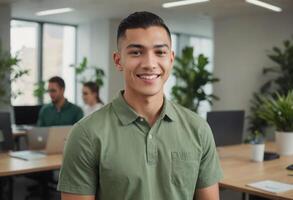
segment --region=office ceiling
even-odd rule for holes
[[[168,9],[161,8],[162,3],[168,2],[168,0],[0,0],[0,3],[7,3],[11,4],[12,10],[12,17],[45,21],[50,21],[74,24],[78,24],[82,22],[99,18],[120,18],[134,11],[141,10],[146,10],[155,12],[161,15],[177,15],[181,18],[185,16],[191,17],[196,16],[218,18],[232,17],[242,15],[280,14],[293,13],[293,0],[262,0],[264,1],[279,6],[283,9],[283,13],[273,13],[272,11],[246,3],[245,0],[211,0],[205,3],[196,4]],[[63,8],[64,7],[71,7],[76,10],[73,12],[56,15],[39,17],[35,16],[36,12],[49,9]]]

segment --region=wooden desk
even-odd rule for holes
[[[246,144],[241,145],[236,145],[224,147],[219,147],[218,152],[220,157],[221,163],[224,173],[224,179],[220,183],[220,187],[250,194],[254,194],[260,196],[276,200],[293,200],[293,191],[282,193],[274,194],[254,189],[250,187],[246,186],[246,184],[258,181],[267,180],[271,180],[278,181],[290,184],[293,184],[293,176],[289,176],[289,171],[286,170],[286,168],[289,164],[293,164],[293,156],[282,157],[279,159],[269,161],[259,162],[259,163],[250,161],[250,145]],[[268,143],[270,144],[266,144],[266,151],[276,151],[275,145],[272,143]]]
[[[60,154],[54,155],[50,155],[45,158],[40,159],[31,161],[22,160],[17,158],[13,158],[8,155],[8,153],[0,153],[0,177],[5,176],[9,176],[25,174],[44,171],[55,170],[60,169],[62,161],[62,155]]]

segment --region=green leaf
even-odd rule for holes
[[[75,68],[76,73],[78,76],[78,81],[79,79],[81,83],[86,83],[84,82],[92,81],[96,83],[98,87],[102,87],[104,85],[104,81],[103,80],[105,76],[105,74],[104,70],[96,66],[88,66],[88,59],[85,57],[84,57],[81,63],[76,67]],[[83,76],[86,71],[88,71],[88,73],[93,74],[93,75],[89,78],[88,74],[87,76]]]
[[[87,58],[85,57],[83,57],[83,59],[81,63],[80,62],[79,67],[78,65],[75,69],[76,74],[80,74],[84,72],[87,67]]]
[[[285,48],[289,48],[291,45],[289,40],[285,40],[284,43]]]
[[[263,74],[266,74],[270,72],[276,73],[280,73],[280,69],[276,67],[272,67],[268,68],[264,68],[263,70]]]
[[[206,94],[204,88],[206,84],[211,84],[220,80],[219,78],[213,77],[213,74],[206,70],[206,66],[208,63],[208,58],[201,54],[196,58],[193,57],[193,47],[185,47],[182,51],[181,57],[175,57],[175,63],[173,67],[173,74],[176,79],[176,85],[172,89],[172,99],[178,103],[196,112],[199,106],[202,101],[206,101],[212,104],[212,100],[218,100],[218,97],[211,94]]]
[[[274,126],[280,131],[293,131],[293,90],[289,91],[287,95],[280,95],[279,93],[275,93],[274,95],[266,97],[262,97],[263,104],[262,104],[260,108],[257,112],[257,115],[268,123]]]
[[[29,71],[24,69],[18,65],[20,61],[20,60],[17,55],[15,56],[11,56],[9,52],[4,51],[2,47],[2,43],[0,40],[0,103],[6,103],[10,101],[5,100],[6,92],[3,85],[7,83],[4,82],[8,80],[5,79],[10,75],[10,82],[13,82],[20,79],[25,76],[29,74]],[[15,90],[13,91],[12,89],[11,93],[11,97],[14,98],[24,93],[21,91]]]

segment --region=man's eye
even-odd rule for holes
[[[142,54],[142,52],[140,51],[130,51],[129,54],[133,56],[138,56]]]
[[[161,51],[156,51],[156,54],[159,56],[164,56],[168,53],[165,51],[159,50]]]

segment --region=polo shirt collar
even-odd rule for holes
[[[162,112],[161,114],[163,115],[160,115],[164,118],[168,118],[171,121],[176,121],[176,116],[175,111],[173,107],[171,102],[164,96],[164,103]]]
[[[64,110],[65,109],[70,105],[67,99],[65,99],[65,101],[62,107],[61,106],[61,110]],[[55,109],[56,109],[56,107],[51,101],[50,106]]]
[[[70,104],[66,98],[64,104],[61,108],[62,110],[68,107]]]
[[[123,97],[123,95],[124,91],[121,91],[116,99],[114,99],[112,104],[113,104],[114,111],[115,111],[119,119],[123,125],[127,125],[133,122],[138,118],[140,117],[128,104]],[[159,119],[169,120],[170,121],[174,121],[175,119],[176,118],[174,109],[171,104],[166,98],[164,95],[164,102],[162,111],[159,117]]]

